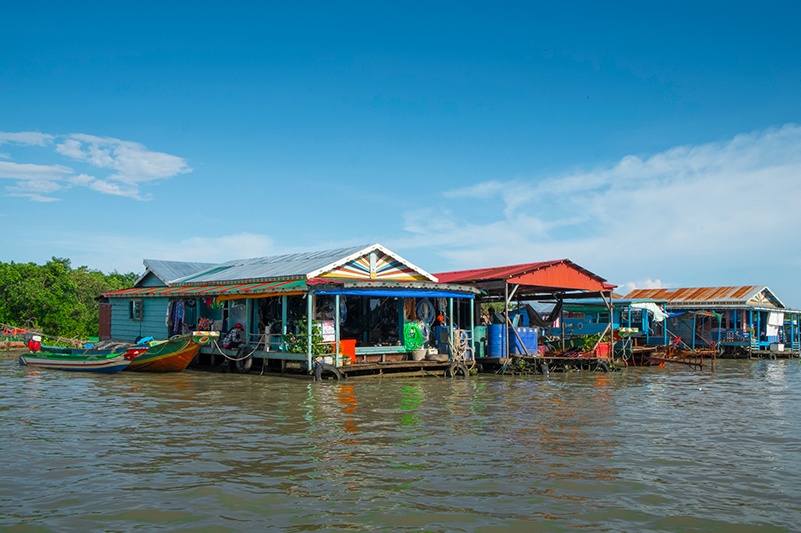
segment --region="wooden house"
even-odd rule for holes
[[[310,371],[320,343],[331,354],[339,354],[345,346],[353,362],[377,362],[405,358],[410,350],[409,331],[420,337],[426,327],[408,327],[409,322],[420,323],[419,311],[453,306],[454,299],[472,302],[477,290],[471,287],[439,283],[437,278],[379,244],[238,260],[212,265],[186,265],[187,274],[173,280],[174,271],[164,273],[165,265],[177,270],[178,265],[148,261],[148,268],[135,287],[105,294],[112,308],[111,337],[120,340],[133,340],[137,336],[149,335],[160,338],[195,329],[220,331],[223,335],[236,323],[243,323],[254,358],[261,358],[265,367],[283,370],[290,368]],[[232,355],[216,345],[217,354]],[[212,349],[204,346],[202,353]]]

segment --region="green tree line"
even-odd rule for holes
[[[73,269],[69,259],[54,257],[43,266],[32,263],[0,263],[0,323],[41,330],[45,335],[83,339],[98,335],[99,304],[95,298],[105,292],[131,287],[138,277],[135,273],[122,274],[115,272],[108,274],[83,266]]]

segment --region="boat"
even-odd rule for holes
[[[24,328],[19,328],[4,324],[0,324],[0,349],[10,349],[25,348],[26,344],[25,341],[25,337],[28,333],[28,330]]]
[[[127,370],[146,372],[179,372],[184,370],[194,358],[202,345],[211,342],[214,338],[219,336],[219,332],[209,331],[194,331],[190,333],[175,336],[167,340],[151,341],[149,347],[142,353],[138,353],[128,366]],[[133,346],[129,351],[141,349],[141,346]]]
[[[80,350],[64,348],[48,347],[44,346],[44,350],[21,355],[19,359],[19,364],[60,370],[110,373],[124,370],[138,354],[144,352],[144,349],[130,349],[123,351],[111,352],[103,350]]]

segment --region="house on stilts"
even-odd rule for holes
[[[694,351],[714,350],[718,357],[755,357],[798,356],[801,349],[801,311],[787,308],[767,286],[723,286],[718,287],[635,289],[626,295],[625,299],[651,299],[661,302],[669,316],[664,323],[666,330],[663,338],[666,342],[679,343]],[[655,338],[659,338],[660,332],[656,332]]]
[[[591,346],[582,346],[577,351],[604,359],[611,356],[612,325],[610,321],[611,295],[615,285],[610,284],[603,278],[567,259],[439,273],[435,276],[442,282],[471,286],[482,291],[478,301],[485,306],[500,304],[500,311],[483,317],[481,325],[475,328],[475,338],[484,342],[476,342],[478,360],[489,367],[506,364],[511,356],[522,357],[549,357],[555,360],[571,349],[564,334],[545,339],[541,337],[561,319],[563,306],[568,302],[591,298],[600,299],[607,310],[605,323],[600,325],[592,339],[584,338]],[[550,304],[548,312],[538,312],[536,306],[531,304]]]
[[[145,260],[146,271],[133,287],[101,295],[109,309],[106,335],[111,339],[133,341],[142,336],[162,338],[193,330],[210,330],[225,333],[237,323],[243,324],[247,340],[246,346],[231,350],[217,343],[203,346],[196,365],[218,366],[230,361],[237,371],[249,371],[254,361],[263,371],[292,372],[341,375],[400,373],[468,373],[456,360],[470,355],[473,339],[473,302],[479,290],[471,286],[445,283],[379,244],[229,261],[221,264],[198,264]],[[427,357],[432,324],[449,328],[449,345],[461,347]],[[454,334],[453,319],[458,318],[463,324],[459,332]]]

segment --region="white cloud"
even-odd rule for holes
[[[62,179],[74,172],[71,168],[60,165],[56,165],[22,164],[11,162],[0,161],[0,178],[14,179],[21,180]]]
[[[756,264],[780,253],[786,262],[801,259],[801,248],[795,235],[800,220],[798,203],[801,198],[801,126],[787,126],[738,136],[727,141],[676,147],[648,157],[629,155],[608,167],[530,180],[488,181],[444,194],[450,199],[480,198],[482,203],[463,210],[406,212],[404,228],[410,235],[401,246],[433,249],[456,268],[464,268],[537,261],[567,257],[602,276],[613,274],[630,280],[655,275],[663,279],[666,271],[714,270],[717,266],[745,261]],[[482,209],[481,223],[475,221],[474,208]]]
[[[132,184],[170,177],[192,171],[183,158],[164,153],[151,151],[139,143],[106,137],[99,137],[83,134],[72,134],[63,142],[56,146],[57,152],[70,158],[89,163],[93,167],[104,169],[110,169],[117,172],[108,178],[128,184]]]
[[[44,146],[55,138],[53,135],[38,133],[40,132],[0,132],[0,145],[5,144],[32,145]]]
[[[100,137],[84,134],[75,134],[60,136],[31,132],[0,132],[0,144],[32,145],[53,149],[50,144],[55,141],[55,153],[83,165],[87,165],[97,170],[103,176],[93,176],[76,171],[72,167],[58,164],[46,165],[31,162],[19,163],[11,161],[0,161],[0,178],[31,181],[38,180],[59,182],[60,186],[50,192],[77,187],[85,187],[100,193],[140,200],[150,199],[150,195],[141,193],[142,184],[156,180],[169,178],[192,171],[184,158],[149,150],[142,144],[108,137]],[[6,187],[6,192],[12,196],[27,196],[36,201],[43,201],[42,197],[32,197],[34,186],[17,183]],[[3,159],[14,159],[13,153],[3,153]],[[42,158],[52,158],[53,152],[42,154]],[[48,196],[47,201],[57,200]]]
[[[658,279],[649,279],[634,281],[630,281],[620,284],[616,290],[617,294],[625,295],[636,289],[649,289],[664,288],[669,287]]]

